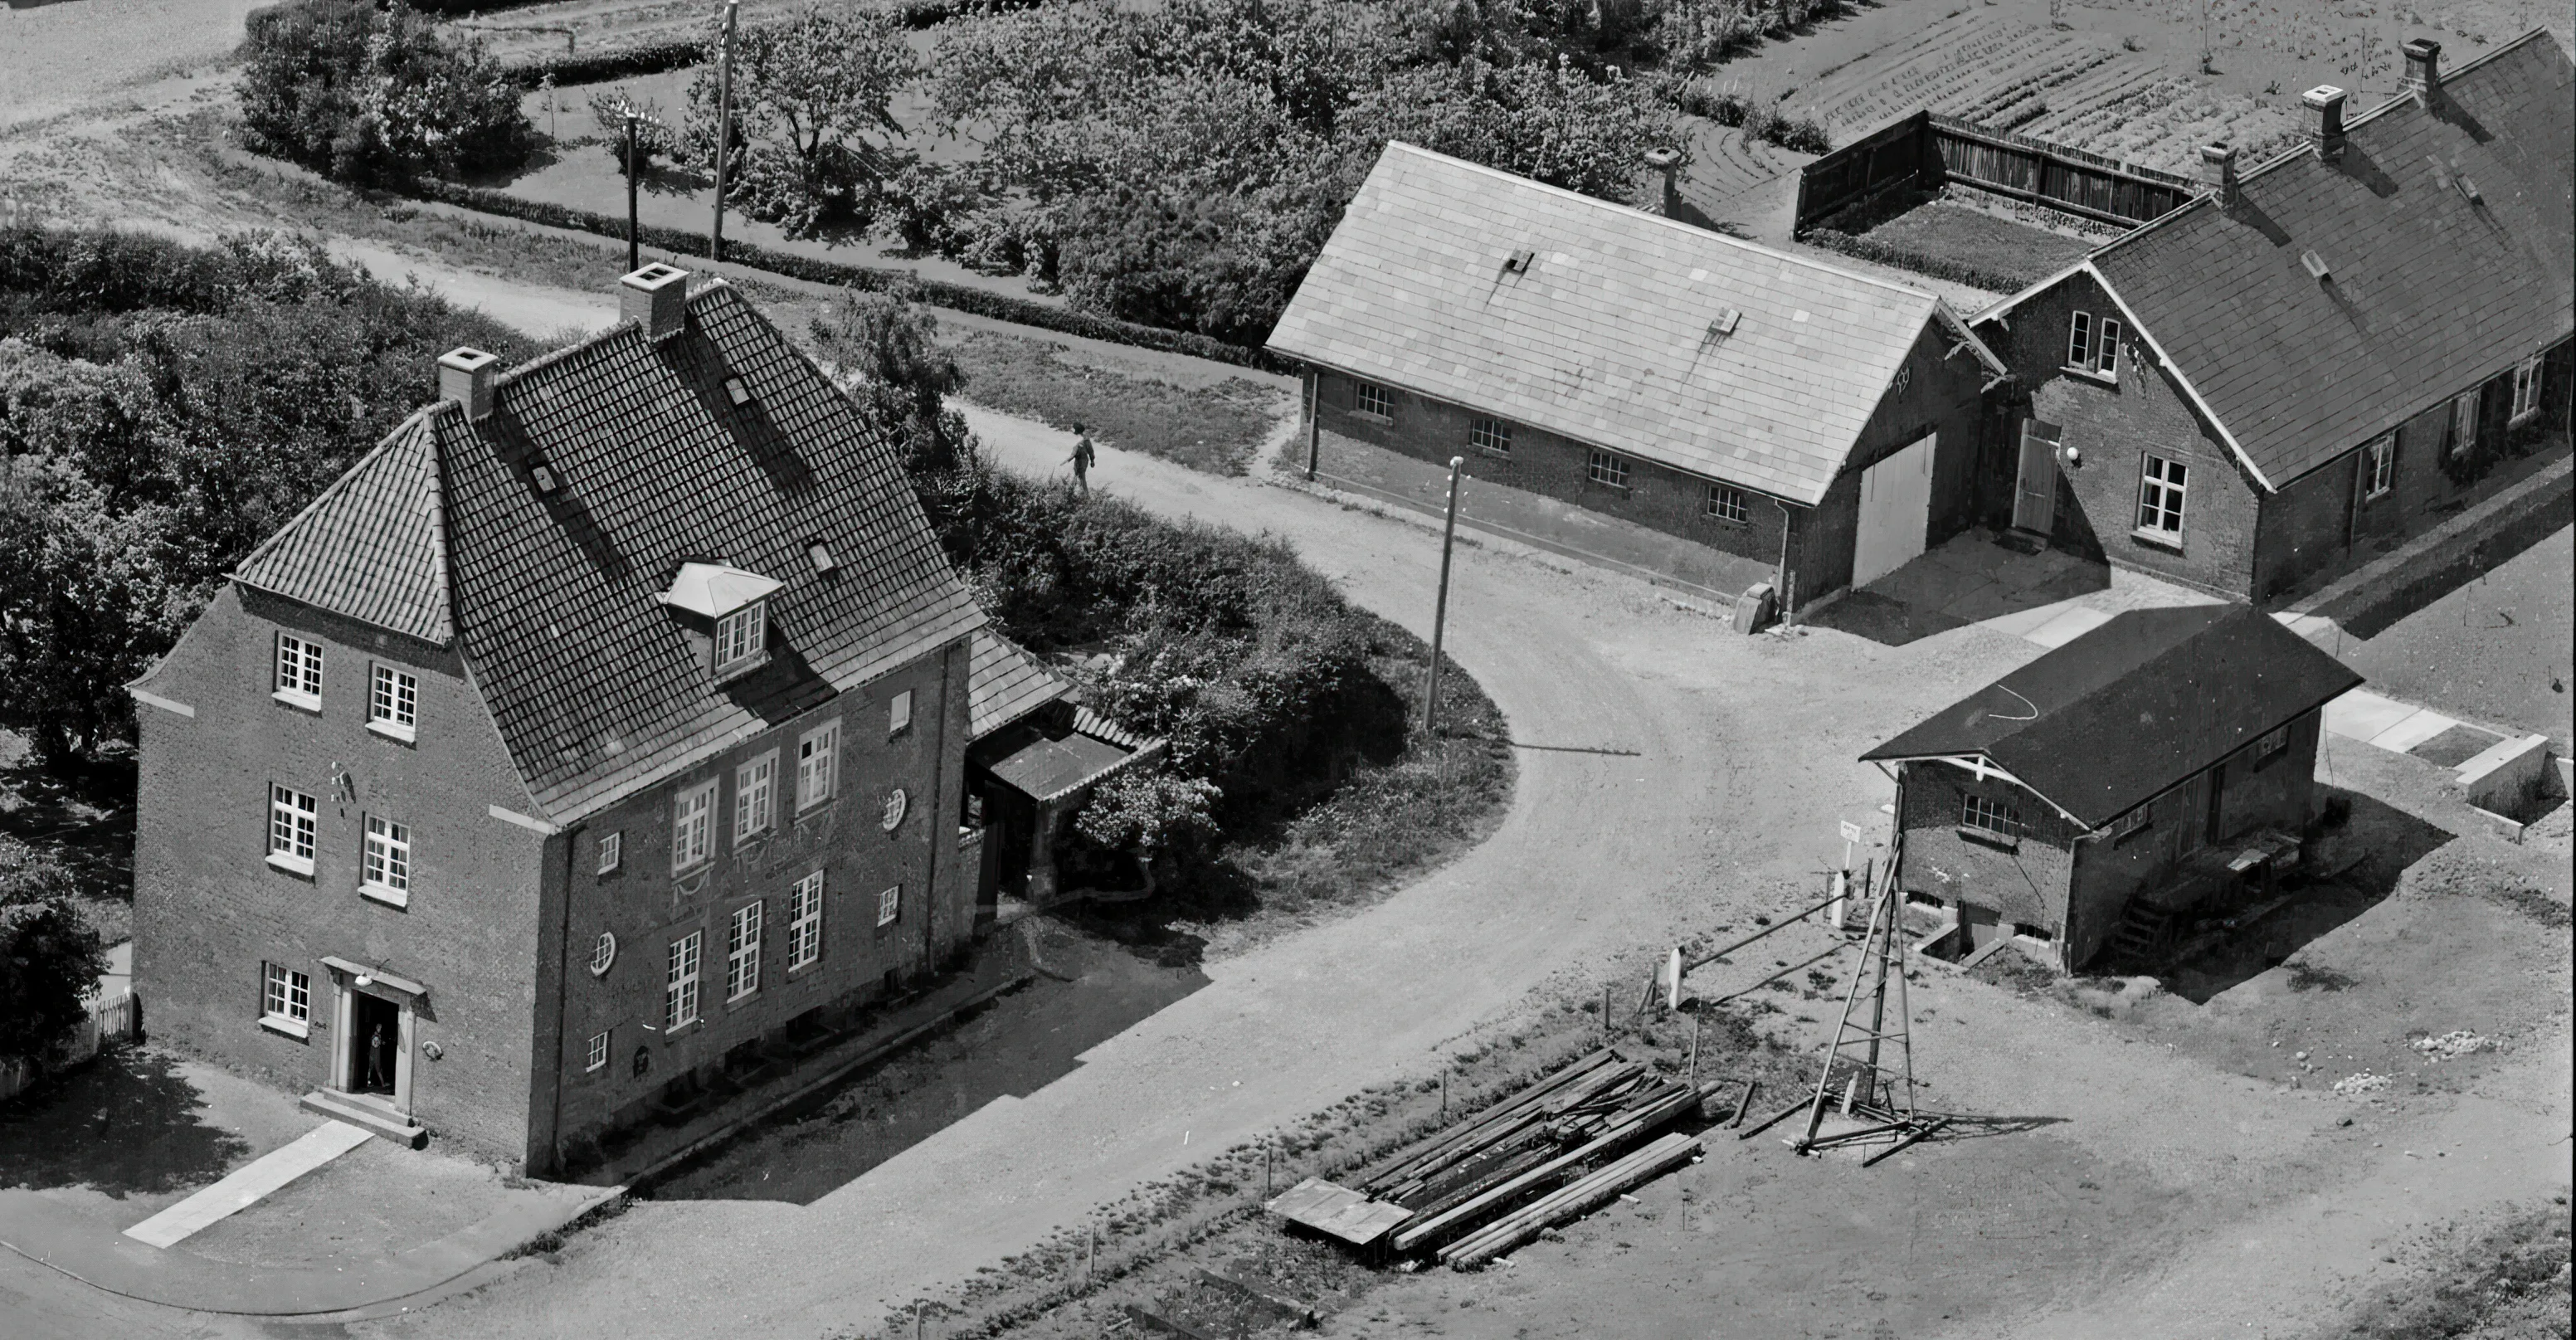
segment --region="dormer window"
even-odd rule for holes
[[[683,562],[669,589],[659,598],[665,605],[695,617],[684,622],[691,625],[697,636],[708,638],[709,669],[719,683],[764,665],[768,657],[767,598],[782,587],[775,579],[718,563]]]

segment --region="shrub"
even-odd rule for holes
[[[254,14],[242,52],[246,67],[239,88],[244,128],[251,147],[345,181],[376,184],[424,171],[444,176],[507,170],[524,163],[535,135],[521,108],[520,91],[477,42],[452,46],[439,36],[431,20],[402,4],[381,11],[371,0],[291,0]]]
[[[595,93],[587,103],[602,134],[604,147],[622,176],[629,172],[649,172],[657,160],[668,159],[675,145],[676,135],[658,103],[651,99],[635,102],[616,89],[604,89]],[[634,118],[634,162],[629,162],[627,136],[630,114]]]
[[[0,838],[0,1057],[39,1062],[68,1039],[87,1016],[89,999],[107,966],[104,946],[73,904],[71,875],[56,861],[10,839]]]

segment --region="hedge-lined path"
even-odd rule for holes
[[[876,1322],[886,1308],[1022,1249],[1128,1190],[1390,1077],[1431,1072],[1439,1052],[1555,974],[1588,972],[1609,954],[1659,943],[1671,928],[1785,906],[1837,846],[1835,819],[1873,819],[1881,781],[1850,760],[1870,742],[2022,656],[2026,647],[1977,633],[1896,652],[1839,635],[1751,639],[1659,600],[1642,584],[1559,569],[1468,542],[1459,549],[1447,646],[1504,710],[1522,747],[1519,788],[1508,818],[1490,841],[1371,909],[1206,966],[1212,984],[1084,1056],[1082,1068],[1032,1094],[998,1101],[811,1205],[653,1201],[575,1239],[561,1259],[410,1320],[382,1323],[385,1335],[810,1335]],[[1154,511],[1282,534],[1364,606],[1427,636],[1438,538],[1421,527],[1255,480],[1215,478],[1134,453],[1103,449],[1094,485]],[[1049,473],[1070,447],[1065,433],[978,413],[988,452],[1008,469]]]

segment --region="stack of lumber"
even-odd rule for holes
[[[1544,1230],[1597,1210],[1618,1196],[1698,1156],[1702,1143],[1695,1137],[1672,1133],[1543,1199],[1525,1207],[1440,1250],[1438,1259],[1458,1270],[1471,1270],[1539,1236]]]
[[[1354,1187],[1372,1199],[1410,1211],[1391,1239],[1398,1251],[1428,1250],[1464,1240],[1483,1243],[1482,1231],[1520,1225],[1526,1216],[1539,1215],[1529,1234],[1598,1206],[1586,1198],[1602,1178],[1635,1172],[1628,1151],[1691,1111],[1719,1085],[1698,1086],[1651,1076],[1646,1067],[1603,1049],[1528,1089],[1362,1172]],[[1651,1170],[1617,1187],[1622,1191],[1673,1166],[1666,1140],[1651,1147]]]

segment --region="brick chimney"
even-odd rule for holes
[[[2200,148],[2201,175],[2214,200],[2222,210],[2233,208],[2238,202],[2237,152],[2231,145],[2211,144]]]
[[[2440,83],[2439,63],[2440,43],[2419,38],[2406,41],[2401,47],[2406,65],[2402,89],[2421,105],[2428,106],[2439,91]]]
[[[440,395],[442,399],[455,401],[462,406],[469,421],[479,422],[489,417],[493,407],[497,355],[469,347],[459,347],[438,358]]]
[[[1677,217],[1679,212],[1677,174],[1681,156],[1678,150],[1670,147],[1660,147],[1648,151],[1644,156],[1645,163],[1661,173],[1662,179],[1660,212],[1667,217]]]
[[[679,333],[685,326],[686,283],[688,272],[659,262],[646,265],[621,278],[621,319],[640,324],[649,340],[658,341]]]
[[[2322,85],[2304,92],[2301,103],[2311,110],[2310,140],[2318,161],[2330,164],[2338,163],[2345,147],[2344,108],[2346,92],[2332,85]]]

